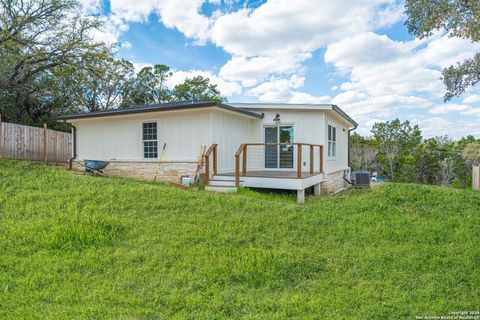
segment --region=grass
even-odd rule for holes
[[[0,318],[17,319],[23,318],[82,319],[88,318],[153,319],[413,319],[417,316],[440,316],[452,311],[478,310],[480,293],[480,192],[407,184],[389,184],[370,191],[354,190],[333,196],[309,199],[304,206],[296,205],[294,196],[260,194],[245,190],[235,194],[215,194],[182,190],[161,184],[116,178],[93,177],[73,174],[62,168],[24,162],[0,160]]]

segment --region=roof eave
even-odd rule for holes
[[[167,111],[174,111],[195,109],[199,109],[207,107],[215,107],[226,110],[239,113],[248,116],[260,119],[264,118],[262,114],[238,108],[224,104],[215,102],[209,102],[207,103],[185,104],[181,104],[167,107],[163,106],[153,107],[144,107],[128,109],[119,109],[108,111],[97,112],[91,113],[86,113],[71,115],[67,115],[58,117],[54,120],[60,121],[64,121],[81,119],[107,117],[121,115],[126,115],[144,113],[158,112]]]

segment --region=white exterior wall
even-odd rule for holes
[[[323,143],[325,147],[325,173],[331,173],[336,172],[341,170],[345,170],[349,169],[348,162],[348,136],[349,124],[338,115],[332,111],[327,113],[325,117],[324,142]],[[336,127],[336,157],[328,157],[328,125],[330,124]]]
[[[210,132],[210,144],[214,143],[218,143],[218,170],[220,173],[233,172],[235,168],[235,159],[234,155],[241,144],[255,140],[255,132],[261,121],[260,119],[254,119],[249,117],[239,116],[230,112],[212,112],[210,115],[210,124],[209,128]]]
[[[92,119],[84,119],[73,122],[77,129],[77,159],[118,160],[133,160],[140,161],[153,159],[143,159],[142,122],[157,122],[157,130],[159,154],[164,143],[167,143],[163,161],[197,161],[201,144],[208,144],[209,140],[208,131],[210,110],[196,110],[196,112],[186,111],[149,113],[96,118]]]
[[[325,134],[326,130],[325,121],[325,112],[322,110],[295,110],[278,108],[280,109],[266,109],[262,110],[258,109],[251,109],[251,111],[260,112],[264,112],[264,117],[261,122],[261,125],[257,126],[255,134],[255,140],[249,142],[256,142],[263,143],[265,140],[265,126],[275,125],[286,126],[290,125],[294,127],[294,142],[317,144],[325,145]],[[261,170],[264,168],[263,147],[249,147],[252,149],[248,153],[249,170]],[[302,171],[309,171],[310,165],[310,151],[307,147],[303,147],[302,152]],[[314,148],[314,170],[319,171],[320,167],[319,160],[320,162],[319,148]],[[294,157],[295,161],[293,169],[296,170],[297,148],[295,145],[294,150]],[[280,117],[280,122],[276,123],[273,120],[278,113]]]
[[[200,153],[200,146],[204,145],[208,147],[214,143],[218,143],[218,171],[234,170],[234,155],[240,144],[253,139],[255,130],[261,120],[228,111],[211,108],[202,110],[197,109],[181,111],[146,113],[77,120],[72,123],[77,129],[77,160],[90,159],[103,160],[152,161],[156,159],[143,159],[142,122],[157,122],[157,129],[159,156],[164,143],[168,143],[162,161],[187,162],[198,161]]]

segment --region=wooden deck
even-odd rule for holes
[[[254,177],[267,178],[290,179],[303,179],[315,176],[321,174],[321,172],[314,172],[314,175],[307,171],[303,172],[301,178],[297,178],[297,171],[270,170],[264,170],[258,171],[252,170],[247,172],[246,176],[240,175],[240,178],[245,177]],[[226,173],[221,173],[218,175],[229,176],[235,176],[235,172],[230,172]]]

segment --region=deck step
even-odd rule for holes
[[[221,192],[236,192],[238,188],[229,186],[216,186],[206,185],[205,188],[206,191]]]
[[[213,180],[218,180],[231,181],[235,181],[235,176],[231,175],[223,175],[219,174],[221,175],[215,175],[213,176]]]
[[[222,180],[212,179],[213,180],[209,180],[208,185],[211,186],[218,186],[231,187],[235,187],[235,181],[226,180]],[[240,183],[241,185],[243,181],[240,181]]]

